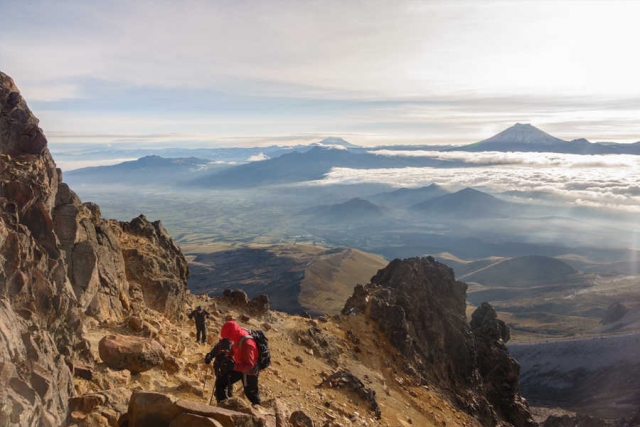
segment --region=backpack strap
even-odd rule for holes
[[[245,335],[240,338],[239,343],[239,350],[242,351],[242,344],[248,339],[250,339],[254,341],[258,353],[258,357],[253,368],[246,372],[243,372],[245,378],[243,379],[246,386],[246,374],[248,373],[256,376],[259,370],[260,353],[260,349],[258,344],[254,338],[250,334],[246,335]]]

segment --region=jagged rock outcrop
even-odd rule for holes
[[[502,339],[508,335],[505,325],[491,316],[492,310],[485,308],[474,317],[475,332],[468,326],[465,312],[466,284],[456,281],[452,269],[430,257],[401,260],[397,259],[376,274],[366,286],[358,285],[344,307],[343,314],[363,313],[376,322],[392,344],[405,356],[424,384],[434,384],[447,393],[457,405],[475,416],[485,425],[494,425],[506,421],[515,426],[535,426],[525,403],[519,394],[516,362],[510,357]],[[490,363],[498,365],[494,371],[490,369]],[[487,386],[493,387],[488,393]]]
[[[127,280],[134,296],[142,294],[144,305],[175,319],[184,316],[183,309],[186,292],[186,283],[189,276],[189,269],[185,258],[177,245],[165,230],[160,221],[149,222],[143,214],[129,222],[109,221],[122,249]]]
[[[519,378],[520,372],[520,365],[510,354],[505,344],[510,338],[509,329],[503,321],[497,318],[497,314],[491,305],[485,302],[472,313],[471,328],[476,340],[477,360],[483,387],[483,392],[495,411],[501,419],[505,420],[516,426],[535,425],[528,422],[530,417],[528,406],[520,394]]]
[[[88,342],[84,338],[86,317],[91,316],[100,321],[113,320],[120,321],[131,312],[132,288],[157,286],[158,302],[143,298],[149,307],[162,312],[168,317],[176,317],[184,302],[188,272],[186,261],[159,223],[148,224],[139,219],[126,224],[102,220],[99,208],[91,203],[83,203],[61,180],[61,175],[47,147],[47,140],[12,79],[0,71],[0,425],[60,425],[66,416],[69,398],[74,394],[72,374],[73,366],[93,364]],[[143,253],[130,256],[130,251],[123,251],[123,242],[136,239],[149,241]],[[139,265],[151,265],[161,272],[146,283],[130,272],[149,273],[148,268],[140,272]]]

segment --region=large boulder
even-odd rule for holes
[[[265,420],[255,416],[184,399],[180,399],[159,393],[143,391],[134,391],[129,402],[128,413],[128,427],[166,427],[191,424],[179,424],[187,419],[195,425],[204,426],[241,427],[265,427]]]
[[[139,373],[144,372],[158,366],[164,365],[164,360],[167,354],[164,348],[156,341],[152,339],[139,337],[119,335],[107,335],[100,340],[98,348],[100,357],[105,364],[110,368],[117,370],[126,369],[133,373]]]

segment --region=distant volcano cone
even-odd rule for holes
[[[510,151],[517,152],[571,152],[575,145],[567,141],[555,137],[529,124],[516,123],[516,124],[489,138],[476,143],[456,148],[450,150],[465,151],[493,151],[506,152]]]
[[[530,124],[526,124],[516,123],[516,124],[490,138],[481,141],[477,144],[501,143],[522,144],[550,145],[565,142],[567,142],[558,138],[554,137]]]

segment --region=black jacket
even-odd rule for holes
[[[203,309],[202,311],[198,312],[198,310],[194,310],[188,315],[189,319],[191,319],[195,318],[196,326],[199,328],[204,328],[206,324],[205,322],[206,318],[210,315],[207,311]]]

